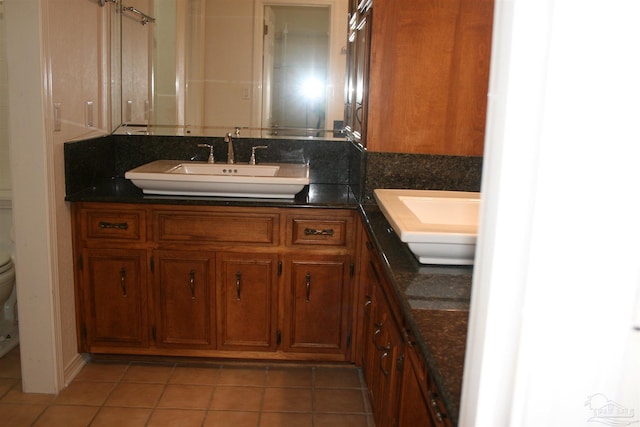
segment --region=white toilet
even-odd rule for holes
[[[8,253],[0,251],[0,357],[3,356],[17,345],[19,341],[17,318],[17,301],[15,285],[15,268],[11,257]]]

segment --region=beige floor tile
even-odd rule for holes
[[[41,404],[44,405],[52,403],[55,399],[57,397],[53,394],[27,393],[24,393],[22,389],[22,385],[19,380],[16,385],[4,395],[0,402],[5,403]]]
[[[158,408],[191,409],[200,409],[204,410],[209,408],[214,388],[213,386],[197,385],[171,384],[167,385],[158,404]]]
[[[126,407],[134,407],[151,408],[155,406],[159,399],[163,391],[165,386],[160,384],[125,383],[119,383],[112,392],[105,403],[105,406]]]
[[[270,367],[267,372],[267,378],[266,383],[267,387],[311,387],[313,383],[313,368],[309,367]]]
[[[314,427],[368,427],[367,415],[345,414],[315,414]]]
[[[123,376],[128,367],[128,364],[118,363],[95,362],[91,362],[84,366],[80,373],[76,376],[75,380],[86,381],[95,381],[118,382]]]
[[[46,409],[46,405],[18,404],[6,404],[0,403],[0,425],[15,427],[30,427],[40,414]]]
[[[263,407],[263,411],[286,412],[312,412],[312,393],[311,389],[297,388],[266,388]]]
[[[86,406],[78,406],[52,405],[54,406],[49,406],[33,425],[33,427],[84,427],[88,426],[100,407]]]
[[[77,405],[100,406],[104,403],[110,392],[114,389],[115,383],[105,382],[95,382],[73,381],[69,386],[60,392],[54,402],[55,404],[66,405]]]
[[[257,427],[259,422],[260,412],[225,411],[208,411],[203,427],[223,427],[227,426],[236,427]]]
[[[102,407],[91,424],[91,427],[144,427],[151,414],[152,409],[144,408],[132,408],[110,407]]]
[[[174,409],[156,409],[153,413],[147,427],[201,427],[206,413],[206,411]]]
[[[313,423],[312,414],[284,413],[262,413],[259,426],[262,427],[282,427],[286,426],[297,427],[312,427]]]
[[[233,385],[256,386],[264,386],[265,382],[266,371],[266,367],[222,367],[220,371],[220,375],[218,380],[218,384],[223,385]]]
[[[362,393],[360,389],[314,389],[315,404],[314,408],[317,413],[364,413],[364,405]]]
[[[215,385],[218,380],[220,368],[218,367],[197,367],[177,366],[174,370],[169,382],[173,384],[183,384],[206,385]]]
[[[356,368],[328,367],[318,367],[315,371],[315,387],[326,388],[361,388],[361,384],[359,372]]]
[[[122,381],[127,382],[150,383],[155,383],[164,384],[168,382],[173,370],[173,365],[149,364],[132,364],[125,373]]]
[[[214,392],[213,398],[210,409],[215,410],[255,411],[260,411],[265,388],[259,387],[231,386],[217,386]]]

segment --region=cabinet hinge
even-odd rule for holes
[[[279,277],[280,276],[282,275],[282,271],[283,267],[282,265],[282,261],[278,261],[277,273]]]
[[[86,328],[86,324],[84,323],[82,323],[80,328],[81,330],[81,334],[83,339],[86,339],[87,333]]]
[[[269,28],[267,24],[265,22],[263,29],[263,35],[266,36],[267,36],[269,32]]]
[[[282,339],[281,332],[282,331],[278,330],[276,336],[276,345],[279,346],[280,346]]]
[[[150,269],[153,274],[154,271],[154,258],[155,257],[151,256],[150,261]]]
[[[351,346],[352,338],[352,334],[350,331],[347,336],[346,345],[346,347],[348,350]]]
[[[155,325],[153,326],[152,327],[152,336],[154,343],[156,340],[156,329]]]
[[[352,262],[350,265],[350,276],[352,277],[354,276],[355,268],[355,264]]]

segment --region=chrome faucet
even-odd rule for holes
[[[209,148],[209,154],[207,162],[209,163],[213,163],[215,162],[214,155],[214,145],[212,144],[198,144],[198,147],[207,148]]]
[[[227,163],[229,164],[233,164],[235,163],[234,159],[234,155],[233,142],[232,135],[231,133],[227,133],[227,134],[224,138],[224,142],[228,142],[228,156]]]

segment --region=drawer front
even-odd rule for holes
[[[81,221],[83,222],[82,233],[82,238],[89,240],[119,240],[135,242],[142,242],[146,240],[145,214],[145,210],[119,210],[115,209],[105,210],[95,210],[90,209],[81,211]]]
[[[278,245],[278,234],[279,214],[250,214],[234,212],[224,213],[193,213],[178,211],[156,211],[154,215],[154,233],[157,242],[186,242],[256,244]]]
[[[349,246],[349,241],[348,237],[352,223],[351,218],[321,219],[294,217],[290,219],[290,245],[335,246],[344,247]]]

